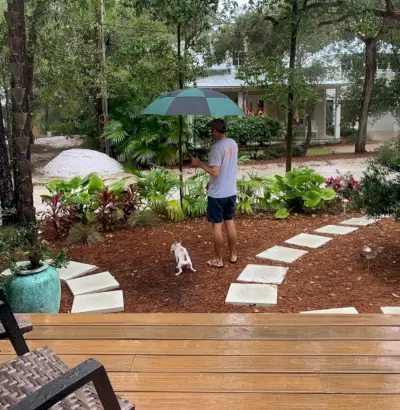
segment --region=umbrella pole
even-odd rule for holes
[[[180,181],[180,204],[183,209],[183,194],[184,196],[183,187],[183,117],[181,114],[179,117],[179,135],[178,133],[179,139],[179,161]]]

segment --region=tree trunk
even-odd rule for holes
[[[307,115],[307,134],[305,142],[303,146],[303,156],[306,156],[311,143],[312,135],[312,119],[315,108],[315,105],[314,105],[308,110]]]
[[[179,133],[178,135],[179,139],[178,143],[179,145],[178,149],[179,155],[179,160],[180,182],[181,185],[180,190],[180,203],[183,208],[183,198],[184,194],[183,189],[183,118],[181,114],[179,117]],[[181,64],[181,26],[180,22],[177,26],[177,39],[178,45],[177,43],[178,57],[178,75],[179,89],[183,89],[183,85],[184,85],[182,69]]]
[[[0,204],[1,208],[6,209],[11,209],[13,206],[13,194],[14,196],[11,171],[9,158],[7,146],[6,132],[4,127],[3,114],[3,110],[0,99]],[[3,218],[3,223],[7,223],[6,219],[11,221],[12,217]]]
[[[359,126],[355,149],[356,153],[366,152],[367,135],[368,119],[372,93],[375,82],[377,70],[377,38],[369,39],[365,40],[365,76],[359,121]]]
[[[293,133],[294,111],[294,101],[293,78],[293,74],[295,67],[297,48],[298,20],[298,5],[297,0],[292,0],[292,27],[291,31],[290,54],[289,73],[288,96],[288,105],[287,124],[286,147],[286,172],[290,172],[292,168],[292,155]]]
[[[15,203],[17,211],[17,221],[23,224],[35,223],[35,210],[33,202],[33,191],[30,156],[30,138],[27,120],[28,114],[27,77],[27,61],[26,44],[24,0],[15,0],[8,3],[9,41],[13,64],[11,69],[12,75],[11,87],[12,89],[12,114],[13,122],[12,131],[14,183],[15,197]]]

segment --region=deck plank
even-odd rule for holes
[[[127,388],[131,391],[149,392],[154,391],[156,386],[157,391],[170,392],[272,392],[313,393],[323,393],[324,389],[320,379],[317,375],[292,374],[249,374],[195,373],[125,373],[113,372],[108,375],[115,390],[122,391]]]
[[[46,325],[56,325],[60,326],[77,325],[95,325],[100,323],[104,325],[115,326],[161,325],[198,326],[263,326],[267,325],[282,326],[320,326],[331,325],[342,326],[351,325],[374,326],[400,326],[400,315],[386,315],[378,314],[356,315],[313,315],[285,314],[184,314],[161,313],[151,314],[120,313],[116,314],[101,315],[101,321],[98,314],[61,314],[53,315],[33,314],[29,315],[30,319],[35,326]]]
[[[42,339],[49,339],[78,340],[82,339],[145,340],[311,340],[315,341],[322,340],[400,340],[400,327],[380,326],[312,326],[305,327],[263,326],[228,326],[222,327],[212,326],[140,326],[130,327],[120,326],[88,325],[86,326],[42,326],[36,327],[26,335],[27,340]]]
[[[59,354],[84,354],[149,355],[187,355],[202,356],[206,355],[219,356],[229,356],[236,355],[249,356],[304,355],[311,356],[326,355],[349,356],[359,355],[366,356],[394,356],[399,355],[399,341],[317,341],[233,341],[229,340],[219,341],[195,340],[169,340],[161,342],[156,340],[123,340],[119,341],[111,340],[30,340],[27,345],[32,349],[36,349],[47,346]],[[13,353],[12,346],[6,341],[0,341],[0,353],[9,354]]]
[[[339,357],[331,356],[161,356],[137,355],[134,360],[131,370],[138,372],[176,372],[185,373],[189,372],[212,373],[260,373],[264,372],[273,373],[388,373],[400,373],[400,357],[360,356]]]
[[[135,403],[138,410],[202,410],[206,409],[225,410],[335,410],[353,410],[357,409],[380,410],[386,409],[395,410],[400,410],[400,405],[399,396],[395,395],[354,395],[346,394],[342,395],[296,394],[246,393],[145,393],[130,393],[122,392],[121,395]]]
[[[92,358],[103,364],[108,372],[114,371],[115,372],[129,372],[133,365],[134,357],[132,354],[131,356],[125,355],[114,355],[98,354],[96,355],[92,354],[80,355],[58,354],[59,358],[70,368],[72,368],[85,361]],[[15,358],[15,354],[0,354],[0,363],[3,363],[14,358]]]
[[[388,394],[400,394],[400,374],[389,375],[387,374],[377,374],[347,375],[341,374],[339,375],[325,374],[320,376],[322,382],[326,393],[336,393],[340,394],[345,393],[358,393],[363,394],[367,393]]]

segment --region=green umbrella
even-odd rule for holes
[[[160,97],[149,105],[143,112],[143,114],[156,115],[164,115],[179,116],[179,166],[181,183],[183,184],[183,155],[182,151],[183,115],[196,115],[217,117],[224,116],[245,116],[245,113],[239,108],[237,104],[228,97],[220,93],[206,89],[192,88],[178,90],[167,93]],[[180,193],[181,206],[183,203],[183,190],[181,186]]]
[[[206,89],[190,88],[191,89],[178,90],[168,93],[162,96],[149,105],[143,112],[143,114],[162,115],[197,115],[218,117],[219,116],[244,116],[245,114],[238,106],[235,102],[223,94]]]

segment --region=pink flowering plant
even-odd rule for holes
[[[343,175],[338,172],[338,177],[332,177],[325,179],[325,183],[327,187],[332,188],[340,196],[345,199],[350,200],[359,192],[361,186],[360,181],[356,180],[351,173],[347,173]]]

